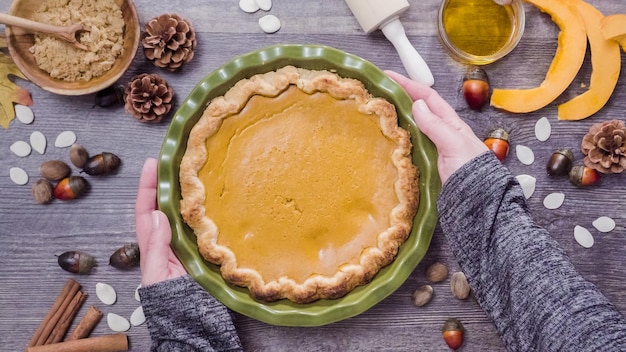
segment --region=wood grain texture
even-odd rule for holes
[[[134,240],[134,204],[140,171],[144,160],[149,157],[157,158],[168,124],[151,125],[139,123],[120,108],[94,108],[94,96],[67,97],[50,94],[27,82],[18,79],[18,84],[29,89],[33,95],[35,122],[26,126],[15,120],[7,130],[0,130],[0,314],[0,344],[5,351],[18,351],[23,349],[68,277],[76,278],[89,296],[78,317],[82,317],[90,305],[96,305],[105,314],[112,312],[128,317],[139,304],[133,296],[140,279],[139,269],[121,271],[108,266],[108,258],[121,244]],[[460,92],[465,67],[449,58],[437,40],[435,20],[440,0],[410,0],[411,9],[401,16],[409,38],[434,71],[435,87],[482,139],[492,127],[502,127],[510,131],[512,152],[517,144],[533,148],[537,160],[530,166],[521,165],[511,153],[504,163],[515,174],[529,174],[537,177],[537,190],[527,203],[538,225],[546,227],[561,244],[582,275],[596,284],[622,312],[626,312],[625,284],[626,260],[623,252],[626,244],[626,175],[604,176],[597,187],[578,189],[563,178],[549,178],[544,171],[545,163],[554,149],[565,147],[573,149],[577,162],[583,158],[579,148],[582,137],[593,123],[617,118],[623,119],[626,112],[626,74],[622,73],[615,92],[606,107],[590,119],[574,122],[557,121],[555,103],[535,113],[514,115],[487,107],[481,112],[469,111]],[[246,14],[239,10],[237,0],[176,0],[160,1],[136,0],[141,24],[163,13],[176,13],[192,22],[196,28],[199,43],[196,56],[181,72],[171,73],[157,69],[138,52],[132,65],[119,82],[125,83],[134,75],[145,72],[157,72],[166,78],[175,91],[178,104],[186,97],[200,79],[235,56],[273,44],[298,43],[330,45],[365,58],[382,68],[404,72],[396,53],[380,32],[365,36],[342,0],[305,1],[289,0],[276,1],[271,12],[282,20],[283,28],[274,35],[263,34],[256,21],[265,13]],[[467,330],[463,351],[504,351],[503,346],[491,322],[472,298],[462,301],[453,298],[449,290],[449,281],[434,285],[435,297],[428,305],[418,308],[411,304],[411,293],[425,282],[424,269],[436,261],[447,263],[451,271],[460,270],[441,231],[437,227],[428,254],[403,286],[379,304],[359,316],[318,328],[292,328],[271,326],[237,314],[237,327],[246,351],[446,351],[440,331],[445,318],[456,316],[462,320]],[[53,143],[57,133],[72,129],[91,154],[109,150],[121,156],[123,166],[114,176],[89,178],[92,188],[83,199],[40,206],[32,201],[30,186],[38,177],[40,163],[50,159],[68,160],[68,150],[55,148]],[[541,83],[556,48],[557,29],[548,16],[527,5],[526,31],[518,47],[507,58],[486,67],[493,87],[530,87]],[[91,275],[75,276],[58,269],[55,255],[74,249],[85,250],[95,256],[99,264]],[[48,137],[48,148],[45,155],[33,154],[21,159],[9,152],[9,145],[18,140],[28,141],[29,135],[37,129]],[[582,70],[572,85],[556,102],[562,102],[582,92],[589,79],[591,68],[588,56]],[[128,331],[131,350],[148,351],[151,342],[146,325]],[[118,291],[118,302],[112,306],[104,306],[95,297],[96,282],[107,282]],[[573,232],[574,225],[588,227],[597,240],[593,248],[585,250],[574,241]],[[552,124],[553,135],[547,142],[538,142],[534,136],[534,123],[546,115]],[[14,166],[23,167],[32,178],[29,186],[16,186],[9,180],[8,169]],[[548,212],[542,205],[543,196],[560,190],[566,194],[564,206]],[[606,0],[591,0],[604,14],[626,13],[626,3]],[[602,234],[592,229],[592,221],[602,215],[614,218],[618,226],[610,233]],[[111,333],[103,319],[93,332],[93,336]],[[7,13],[12,1],[0,0],[0,10]]]

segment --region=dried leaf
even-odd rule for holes
[[[20,71],[10,57],[1,52],[0,53],[0,124],[4,129],[8,128],[9,124],[15,117],[15,112],[13,103],[29,106],[33,104],[29,91],[17,85],[9,79],[9,74],[23,79],[27,79]]]

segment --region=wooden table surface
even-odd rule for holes
[[[69,277],[75,278],[89,296],[79,315],[83,315],[89,305],[128,317],[139,304],[133,296],[140,279],[139,269],[120,271],[107,265],[109,255],[123,243],[135,240],[134,204],[140,171],[145,158],[158,156],[169,121],[155,125],[139,123],[120,108],[105,109],[94,107],[94,95],[71,97],[51,94],[26,81],[16,80],[32,93],[35,122],[26,126],[15,119],[7,129],[0,130],[0,346],[3,351],[21,351],[26,344]],[[527,203],[538,224],[547,228],[563,247],[583,276],[597,285],[622,312],[626,311],[625,283],[626,271],[626,191],[624,174],[603,177],[599,185],[584,189],[577,188],[563,178],[549,178],[544,171],[546,161],[553,150],[564,147],[572,149],[579,164],[582,159],[579,142],[592,124],[611,119],[626,119],[626,78],[624,73],[609,103],[593,117],[577,122],[556,121],[556,103],[534,113],[515,115],[487,107],[481,112],[469,111],[460,91],[465,66],[448,58],[436,36],[436,19],[440,0],[410,0],[411,8],[401,17],[410,40],[430,65],[436,80],[435,87],[482,139],[492,127],[502,127],[510,131],[512,152],[504,162],[513,174],[528,174],[537,178],[536,193]],[[273,44],[321,44],[336,47],[369,60],[383,69],[404,70],[391,44],[378,32],[368,35],[364,34],[343,0],[305,1],[277,0],[270,12],[282,21],[282,28],[276,34],[264,34],[256,22],[264,13],[246,14],[239,9],[237,0],[178,0],[158,1],[136,0],[141,24],[162,13],[175,13],[191,21],[196,29],[199,42],[195,58],[181,72],[171,73],[153,67],[139,50],[131,67],[121,80],[124,84],[134,75],[146,72],[160,73],[174,89],[180,104],[201,78],[235,56]],[[502,351],[504,347],[492,323],[472,298],[462,301],[453,298],[449,289],[449,280],[433,285],[436,295],[426,307],[414,307],[410,296],[416,288],[426,283],[425,270],[433,262],[444,262],[452,272],[459,268],[439,227],[434,232],[429,252],[402,287],[368,311],[350,319],[315,328],[277,327],[237,314],[237,328],[245,349],[251,351],[446,351],[441,335],[442,324],[449,317],[460,317],[467,330],[464,351]],[[68,160],[68,150],[52,146],[57,133],[71,129],[91,154],[109,150],[121,156],[123,164],[117,175],[91,180],[92,190],[84,198],[69,202],[56,201],[46,206],[35,204],[31,197],[31,185],[37,179],[39,166],[43,161],[54,159]],[[510,55],[486,68],[493,87],[531,87],[541,82],[555,52],[558,29],[547,15],[526,3],[526,31],[519,45]],[[90,275],[76,276],[61,270],[56,263],[58,254],[76,248],[94,255],[101,264]],[[9,151],[10,145],[19,140],[26,140],[35,129],[47,135],[49,145],[44,155],[35,153],[21,159]],[[133,351],[147,351],[151,340],[145,324],[128,330]],[[101,304],[94,293],[97,282],[111,283],[118,291],[118,302],[111,306]],[[558,101],[563,101],[583,91],[591,70],[588,55],[582,70],[570,88]],[[575,242],[573,233],[576,224],[589,229],[595,237],[595,246],[586,250]],[[534,136],[534,123],[545,115],[551,123],[553,133],[549,140],[540,143]],[[525,144],[534,150],[536,162],[529,166],[523,165],[515,158],[514,147]],[[23,167],[32,178],[27,186],[18,186],[11,182],[8,170],[14,166]],[[606,0],[592,0],[604,14],[626,12],[626,3]],[[565,192],[565,203],[558,210],[547,210],[541,201],[548,193]],[[618,226],[610,233],[600,233],[592,227],[592,221],[601,216],[614,218]],[[111,333],[104,319],[92,335]],[[11,0],[0,0],[0,10],[8,12]]]

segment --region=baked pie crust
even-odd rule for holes
[[[396,108],[385,99],[372,97],[359,80],[343,78],[329,71],[318,71],[286,66],[275,71],[240,80],[224,95],[212,100],[190,133],[187,148],[180,165],[181,200],[180,205],[182,217],[195,233],[200,253],[208,261],[218,265],[225,280],[231,284],[248,288],[255,299],[268,302],[286,298],[298,304],[342,297],[356,287],[368,283],[380,269],[393,261],[401,245],[409,235],[418,205],[418,171],[411,161],[411,145],[409,133],[398,126]]]

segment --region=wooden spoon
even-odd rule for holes
[[[61,39],[82,50],[88,50],[87,46],[79,42],[77,36],[83,32],[90,32],[81,24],[76,24],[69,26],[58,26],[42,23],[3,13],[0,13],[0,23],[2,24],[19,27],[29,32],[33,32],[49,34]]]

